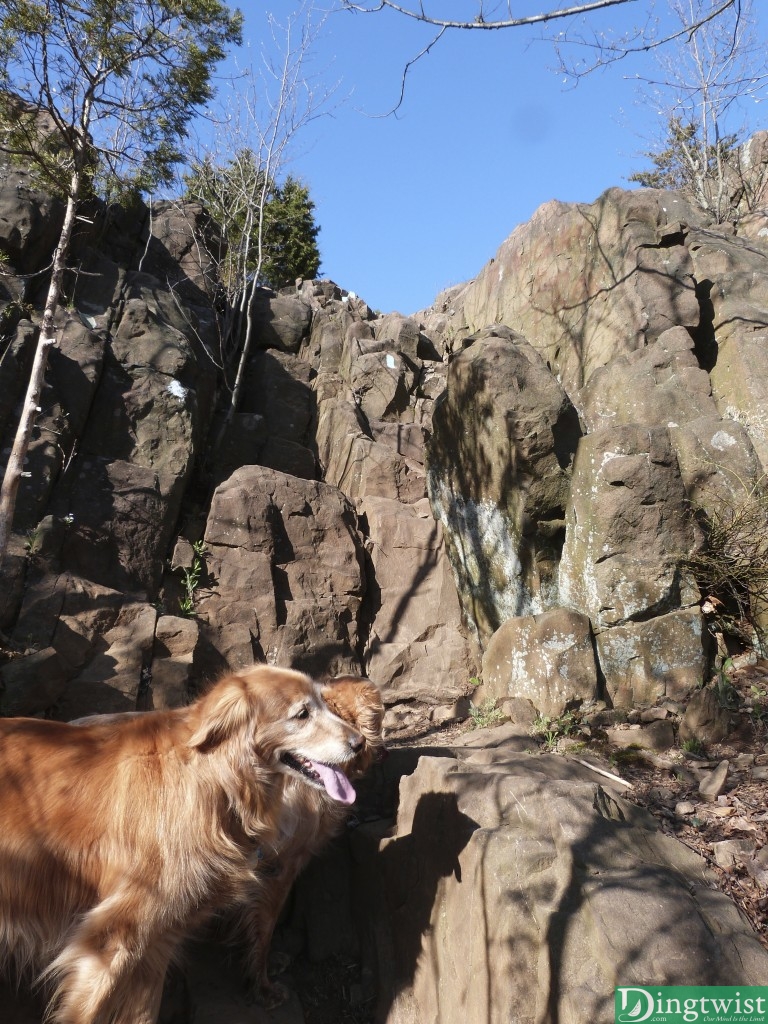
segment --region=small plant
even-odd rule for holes
[[[715,683],[719,704],[726,709],[732,709],[738,706],[740,702],[739,694],[731,681],[729,673],[734,667],[733,662],[731,658],[726,658],[717,674]]]
[[[38,552],[42,531],[42,522],[37,527],[26,530],[24,545],[25,550],[30,554],[34,554]]]
[[[695,737],[691,737],[682,741],[681,747],[683,751],[698,756],[703,756],[705,748],[701,741]]]
[[[743,496],[732,498],[710,498],[707,508],[693,507],[691,512],[705,533],[704,547],[683,560],[683,567],[690,571],[707,599],[705,604],[715,631],[738,638],[749,646],[756,645],[763,654],[768,650],[768,639],[764,624],[768,603],[768,489],[764,478],[751,486],[744,484]]]
[[[554,751],[560,738],[571,736],[579,730],[579,721],[574,712],[569,710],[558,717],[553,718],[541,714],[534,720],[531,731],[542,738],[545,749]]]
[[[503,716],[501,709],[497,708],[495,699],[492,697],[488,697],[478,704],[470,702],[469,715],[472,722],[472,728],[484,728],[501,723]]]
[[[194,553],[191,565],[181,569],[181,580],[184,594],[179,600],[179,610],[184,617],[191,617],[194,613],[195,593],[200,584],[203,567],[203,560],[206,550],[204,542],[200,540],[192,545]]]

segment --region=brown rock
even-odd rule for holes
[[[720,795],[724,792],[727,782],[729,766],[729,762],[725,760],[720,762],[714,770],[703,777],[699,785],[699,792],[702,799],[707,802],[714,803]]]
[[[560,529],[569,490],[568,468],[581,432],[575,410],[541,358],[524,338],[502,325],[483,330],[450,364],[447,389],[434,409],[428,459],[428,487],[434,515],[442,523],[466,618],[476,626],[482,644],[507,619],[544,610],[556,604]]]
[[[527,699],[542,715],[559,717],[571,702],[588,700],[596,695],[597,675],[588,617],[568,609],[558,608],[538,615],[520,617],[508,620],[492,635],[483,654],[482,673],[484,692],[489,696],[499,698],[514,697]]]
[[[696,740],[706,748],[722,742],[733,728],[732,714],[728,709],[721,706],[717,693],[712,687],[706,687],[696,691],[690,699],[682,718],[679,731],[680,741]]]

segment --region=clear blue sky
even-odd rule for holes
[[[646,164],[638,154],[647,146],[641,135],[653,125],[648,110],[637,103],[638,85],[628,78],[635,68],[624,62],[581,80],[576,88],[556,73],[554,51],[533,33],[516,30],[480,33],[451,32],[410,71],[405,99],[396,116],[375,117],[397,103],[403,65],[420,50],[430,35],[398,16],[385,13],[364,16],[340,12],[329,16],[316,49],[316,68],[325,68],[328,81],[340,81],[334,113],[312,124],[300,138],[290,171],[309,186],[320,226],[321,273],[364,298],[375,309],[409,314],[429,305],[440,290],[473,277],[513,229],[549,199],[590,202],[611,185],[627,186],[628,175]],[[246,15],[245,35],[254,53],[264,33],[265,15],[242,3]],[[613,28],[636,22],[642,1],[602,19]],[[278,18],[298,6],[290,0],[275,0],[267,5]]]

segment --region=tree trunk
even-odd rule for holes
[[[23,473],[23,467],[37,416],[40,411],[40,401],[44,384],[49,351],[56,343],[54,320],[59,303],[67,254],[74,225],[81,176],[78,169],[73,175],[62,229],[54,255],[51,278],[30,378],[13,446],[9,457],[0,492],[0,570],[3,565],[8,549],[19,486]]]

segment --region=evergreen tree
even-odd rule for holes
[[[265,176],[252,149],[239,150],[225,166],[216,167],[209,158],[196,165],[185,178],[185,197],[202,202],[222,230],[226,248],[219,265],[219,276],[226,289],[234,295],[247,279],[257,278],[257,282],[278,289],[299,277],[314,278],[321,262],[316,239],[320,229],[314,218],[314,205],[307,187],[289,174],[281,186]]]
[[[298,277],[311,279],[317,276],[320,264],[320,255],[316,240],[320,229],[314,218],[314,204],[310,197],[308,188],[292,176],[288,176],[282,186],[274,188],[271,192],[265,208],[265,256],[262,269],[262,278],[276,289],[291,283]]]

